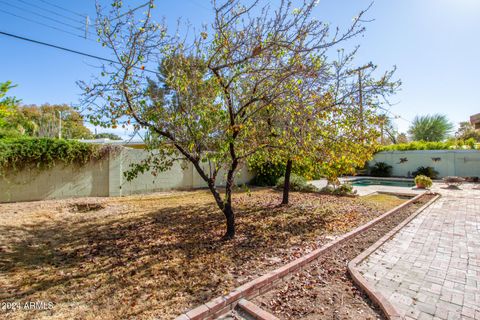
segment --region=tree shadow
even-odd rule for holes
[[[161,309],[164,303],[171,305],[164,311],[176,310],[185,306],[189,307],[217,296],[247,280],[251,276],[274,268],[269,257],[282,257],[284,252],[291,247],[313,240],[325,232],[325,218],[332,212],[343,208],[328,205],[321,200],[315,205],[298,201],[289,207],[279,206],[275,203],[266,206],[246,203],[238,206],[237,215],[238,236],[232,241],[219,241],[224,232],[224,215],[212,204],[170,206],[128,218],[120,217],[76,223],[66,220],[16,226],[0,226],[0,233],[8,240],[0,258],[0,270],[8,289],[0,294],[0,300],[16,300],[48,295],[54,297],[57,302],[69,302],[80,299],[87,304],[95,304],[111,295],[124,295],[134,300],[147,294],[164,300],[156,306]],[[139,304],[134,308],[129,309],[129,315],[142,313],[146,307]],[[140,285],[142,290],[135,289]]]

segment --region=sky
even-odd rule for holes
[[[402,81],[402,88],[391,100],[390,112],[399,131],[406,132],[413,118],[417,115],[440,113],[446,115],[454,123],[468,120],[470,115],[480,112],[479,91],[480,53],[480,0],[376,0],[365,17],[374,20],[366,24],[367,31],[361,36],[351,40],[343,46],[349,48],[359,44],[360,48],[355,62],[360,65],[373,61],[380,71],[397,67],[396,77]],[[59,103],[78,104],[81,92],[75,81],[88,80],[98,72],[98,66],[102,64],[97,60],[30,43],[0,35],[0,82],[9,80],[18,86],[10,92],[25,104]],[[0,0],[0,31],[21,36],[108,58],[110,54],[96,42],[93,35],[84,40],[85,16],[95,20],[95,0],[70,1],[50,0]],[[210,0],[158,0],[154,14],[157,19],[165,18],[168,25],[174,27],[179,19],[197,27],[209,22],[212,15]],[[320,20],[330,22],[332,26],[347,27],[358,12],[370,6],[371,0],[321,0],[314,14]],[[145,0],[125,0],[127,7],[133,8],[145,2]],[[129,133],[122,129],[98,131],[114,132],[125,138]],[[108,4],[109,0],[100,0],[100,4]],[[271,0],[273,6],[277,0]]]

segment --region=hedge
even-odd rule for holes
[[[45,169],[50,168],[59,163],[70,165],[77,165],[81,166],[93,160],[97,160],[101,159],[107,155],[109,151],[109,147],[84,143],[76,140],[69,140],[46,138],[39,138],[24,137],[20,138],[6,138],[0,139],[0,175],[8,171],[16,171],[25,168],[35,167],[41,169]]]
[[[449,141],[447,142],[433,142],[415,141],[409,143],[397,144],[389,145],[380,147],[378,151],[400,151],[423,150],[445,150],[466,149],[475,149],[475,144],[470,144],[472,143],[467,144]]]

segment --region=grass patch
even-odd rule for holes
[[[331,237],[348,231],[376,217],[406,200],[388,195],[381,195],[353,198],[314,194],[291,193],[291,205],[279,207],[282,193],[268,189],[234,194],[234,200],[237,216],[238,235],[233,241],[223,242],[217,241],[224,233],[223,215],[215,206],[209,193],[203,191],[104,199],[88,199],[83,202],[97,210],[77,210],[73,205],[80,201],[68,200],[0,205],[0,301],[52,301],[55,307],[48,311],[18,311],[7,313],[10,319],[31,318],[86,319],[153,318],[168,319],[210,299],[225,293],[237,286],[302,255],[328,242]]]

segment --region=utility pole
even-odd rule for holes
[[[89,21],[90,23],[89,18],[88,16],[85,16],[85,33],[84,38],[87,39],[88,35]]]
[[[359,96],[359,105],[361,125],[363,127],[364,122],[363,117],[363,85],[362,81],[363,71],[370,68],[375,68],[375,66],[371,62],[366,65],[360,67],[356,69],[348,71],[348,74],[352,74],[357,73],[358,75]]]
[[[58,111],[59,115],[59,127],[58,138],[61,139],[62,137],[62,111]]]

